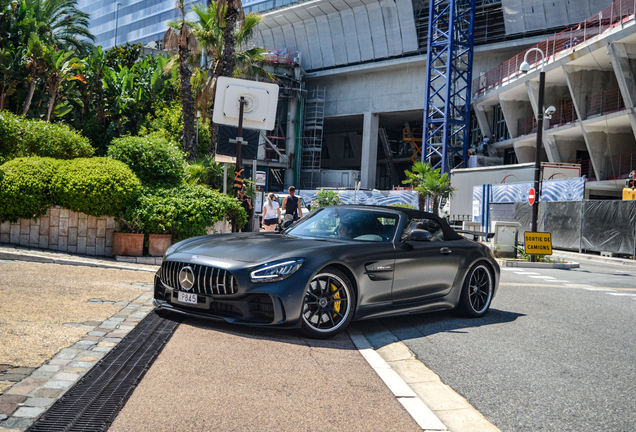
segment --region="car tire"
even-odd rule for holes
[[[467,274],[462,286],[462,290],[457,310],[458,314],[463,316],[475,318],[483,317],[488,312],[494,292],[494,279],[493,274],[489,266],[484,262],[478,262],[471,267]]]
[[[352,283],[345,274],[333,267],[327,267],[316,274],[306,286],[300,320],[302,331],[309,337],[322,339],[331,337],[345,329],[350,322],[354,314],[356,305],[356,298]]]

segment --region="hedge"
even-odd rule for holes
[[[81,157],[91,157],[95,152],[88,139],[64,124],[54,124],[40,120],[32,120],[12,114],[7,111],[0,111],[0,118],[0,164],[18,157],[34,156],[49,157],[59,159],[69,159]]]
[[[15,222],[19,219],[33,219],[38,218],[46,212],[48,208],[55,204],[51,191],[51,182],[61,161],[52,158],[32,157],[12,160],[0,166],[0,188],[0,220]]]
[[[165,138],[157,135],[151,135],[143,137],[124,137],[113,140],[107,152],[108,157],[123,162],[129,166],[132,170],[145,185],[155,185],[174,186],[178,185],[183,181],[185,169],[184,155],[182,151]]]
[[[145,188],[135,204],[128,208],[124,216],[123,224],[129,231],[140,232],[147,234],[172,234],[175,240],[183,239],[206,234],[206,227],[210,227],[217,222],[236,217],[238,226],[244,226],[247,222],[247,214],[237,199],[200,185],[181,185],[180,187],[168,189],[164,188]]]
[[[55,203],[65,208],[95,216],[118,216],[130,205],[134,202],[141,190],[141,182],[125,163],[108,158],[94,157],[96,158],[80,158],[60,163],[58,170],[52,180],[52,187]]]

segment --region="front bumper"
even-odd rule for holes
[[[285,281],[255,284],[246,279],[242,271],[235,271],[237,289],[231,293],[214,293],[198,291],[188,291],[197,295],[197,305],[178,301],[179,290],[163,282],[161,276],[161,270],[155,275],[154,288],[154,305],[159,309],[195,317],[226,321],[231,323],[267,326],[296,327],[300,321],[300,314],[305,287],[313,272],[306,269],[301,269]]]

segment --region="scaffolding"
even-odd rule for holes
[[[308,92],[305,104],[302,157],[301,166],[301,180],[303,183],[303,188],[313,189],[320,183],[320,176],[324,122],[324,112],[326,88],[317,88]]]

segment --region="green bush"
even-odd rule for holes
[[[107,153],[108,157],[123,162],[129,166],[132,170],[145,185],[159,185],[176,186],[182,182],[184,175],[184,153],[168,140],[160,136],[153,134],[143,137],[125,137],[114,139]]]
[[[174,240],[178,240],[206,234],[206,228],[211,226],[220,221],[236,217],[238,226],[244,226],[247,221],[247,216],[239,201],[234,198],[201,185],[183,185],[173,189],[156,188],[145,188],[135,204],[126,211],[123,218],[123,226],[130,231],[141,232],[147,234],[172,234]]]
[[[65,208],[95,216],[119,216],[127,207],[134,202],[141,190],[141,183],[137,177],[126,164],[112,159],[95,157],[97,158],[81,158],[61,162],[52,182],[55,203]]]
[[[312,208],[317,208],[322,207],[343,204],[338,192],[334,191],[335,190],[322,189],[314,195],[314,198],[312,204]]]
[[[94,150],[89,141],[79,133],[73,130],[69,126],[62,124],[54,124],[40,120],[31,120],[11,114],[7,111],[0,111],[0,164],[18,157],[33,156],[49,157],[59,159],[69,159],[81,157],[89,157],[93,155]]]
[[[0,220],[16,222],[20,218],[28,219],[37,218],[44,214],[48,208],[52,206],[54,202],[51,192],[51,183],[61,161],[52,158],[30,157],[25,157],[12,160],[0,166],[0,181]]]

